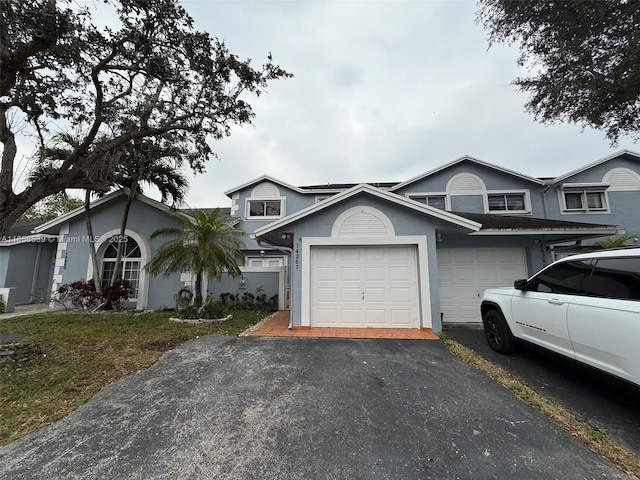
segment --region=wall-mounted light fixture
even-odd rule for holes
[[[260,256],[264,256],[265,255],[265,251],[263,250],[260,251]]]

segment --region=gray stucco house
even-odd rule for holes
[[[425,328],[440,332],[443,322],[479,322],[479,301],[485,288],[511,285],[514,279],[527,277],[559,256],[576,253],[593,239],[640,231],[640,154],[623,151],[556,178],[535,178],[470,157],[465,156],[403,182],[295,186],[265,175],[225,192],[231,200],[230,216],[247,234],[242,278],[207,282],[208,293],[252,291],[259,288],[280,296],[280,308],[291,308],[291,328],[326,327],[384,327]],[[135,308],[173,307],[175,293],[193,280],[188,272],[167,277],[150,277],[142,268],[158,249],[162,240],[149,241],[152,230],[175,221],[168,207],[139,195],[132,208],[127,235],[133,242],[124,266],[125,277],[136,282]],[[31,233],[55,238],[51,269],[51,291],[69,281],[91,277],[87,245],[80,240],[87,235],[81,209],[34,228]],[[116,192],[92,203],[94,233],[102,239],[98,249],[102,270],[107,273],[113,261],[109,254],[109,236],[117,232],[124,199]],[[13,254],[14,245],[0,244],[0,255],[6,246],[11,255],[0,257],[0,286],[8,286],[10,264],[3,262]]]

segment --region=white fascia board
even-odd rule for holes
[[[297,192],[300,193],[310,193],[303,190],[298,187],[294,186],[270,176],[265,174],[255,179],[249,181],[239,186],[233,188],[224,192],[225,196],[231,197],[232,194],[241,190],[247,187],[264,181],[268,181],[282,186]]]
[[[541,229],[525,230],[511,229],[489,230],[484,230],[470,233],[469,236],[487,236],[510,235],[528,236],[543,235],[613,235],[618,233],[619,229],[616,227],[607,227],[609,228],[581,229]]]
[[[625,149],[614,153],[601,159],[595,161],[577,169],[565,174],[555,178],[551,182],[551,184],[555,184],[560,182],[575,175],[583,172],[608,161],[626,154],[636,157],[640,160],[640,155],[639,153],[628,150]]]
[[[496,165],[477,159],[468,155],[465,155],[429,171],[399,184],[391,188],[390,191],[394,191],[427,177],[431,176],[436,173],[444,170],[448,168],[464,161],[470,161],[489,168],[503,172],[508,174],[540,185],[545,185],[544,181],[538,178],[531,177],[521,173]]]
[[[406,198],[390,192],[373,187],[367,184],[359,184],[350,189],[335,195],[329,198],[262,227],[254,231],[255,236],[259,237],[294,222],[323,209],[327,208],[359,193],[364,192],[376,197],[445,221],[473,231],[477,231],[481,228],[481,224],[456,215],[449,212],[443,211]]]

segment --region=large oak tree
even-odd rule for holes
[[[640,2],[633,0],[559,1],[479,0],[478,20],[488,32],[490,43],[518,44],[520,51],[519,64],[529,67],[530,76],[515,79],[516,86],[530,94],[526,108],[542,123],[568,122],[603,130],[614,145],[623,135],[638,140],[640,131]]]
[[[270,61],[257,68],[229,52],[224,42],[194,29],[192,19],[176,0],[111,0],[100,5],[101,19],[110,18],[105,12],[110,8],[117,26],[98,26],[92,16],[96,12],[69,0],[0,0],[0,141],[3,147],[0,171],[0,236],[32,205],[44,198],[68,188],[82,188],[107,191],[113,184],[112,174],[127,143],[146,138],[158,138],[183,152],[183,157],[195,171],[202,172],[206,161],[215,155],[210,142],[229,135],[231,126],[249,123],[254,114],[243,93],[260,94],[269,81],[290,75]],[[24,189],[16,188],[16,158],[18,151],[16,136],[29,131],[39,151],[47,151],[55,137],[66,131],[79,140],[71,153],[57,159],[45,154],[34,158],[28,182]]]

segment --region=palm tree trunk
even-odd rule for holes
[[[101,293],[101,283],[100,272],[95,245],[95,238],[93,232],[90,211],[90,191],[88,188],[85,192],[84,210],[87,233],[89,240],[89,246],[90,254],[93,270],[93,278],[96,292]]]
[[[125,246],[125,242],[122,241],[125,236],[129,213],[132,202],[135,197],[137,186],[137,182],[134,180],[128,195],[123,214],[117,246],[117,253],[115,266],[112,278],[109,285],[113,285],[116,280],[122,276],[122,260],[123,250]]]
[[[203,302],[202,291],[202,286],[203,280],[202,278],[204,274],[204,272],[198,272],[197,274],[196,272],[195,287],[194,306],[202,306]]]

